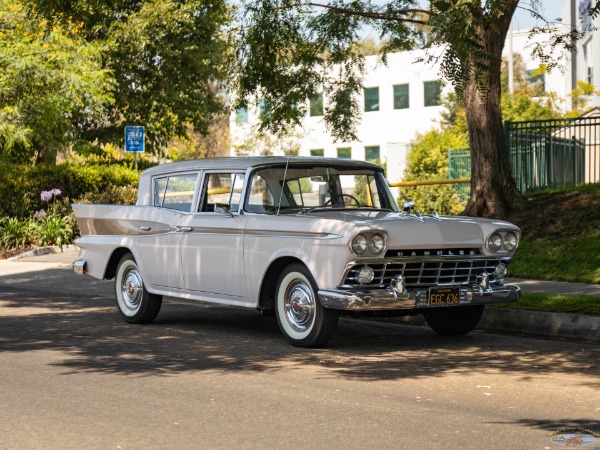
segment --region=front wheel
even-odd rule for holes
[[[483,313],[484,305],[473,305],[466,306],[429,309],[423,314],[428,325],[436,332],[442,335],[462,335],[470,332],[478,325]]]
[[[162,296],[149,293],[145,287],[141,275],[134,257],[130,254],[126,254],[122,258],[119,263],[117,268],[115,280],[115,286],[117,305],[121,316],[126,322],[140,324],[150,323],[155,319],[159,312],[162,304]]]
[[[292,264],[284,269],[279,278],[276,293],[276,315],[279,328],[286,339],[293,345],[299,347],[318,347],[323,345],[331,339],[337,329],[339,314],[336,310],[328,309],[322,306],[317,297],[318,288],[309,270],[303,264]]]

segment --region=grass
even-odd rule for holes
[[[521,299],[515,303],[508,303],[491,305],[491,307],[498,308],[506,308],[523,310],[538,311],[592,315],[600,316],[600,297],[584,296],[572,296],[535,293],[523,293]]]
[[[548,190],[528,195],[528,208],[514,213],[507,219],[520,227],[522,231],[522,240],[509,269],[509,276],[527,278],[600,284],[600,184],[590,184],[576,187]]]

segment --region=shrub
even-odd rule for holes
[[[61,247],[72,242],[73,238],[73,233],[72,220],[71,216],[67,216],[49,215],[44,218],[38,223],[36,233],[37,245],[44,246],[56,245]]]
[[[23,219],[31,216],[45,206],[39,195],[40,191],[45,191],[54,187],[59,187],[62,192],[63,198],[57,206],[59,214],[66,215],[70,205],[69,199],[78,199],[85,195],[99,195],[118,187],[136,188],[139,180],[139,173],[120,165],[114,166],[75,165],[62,164],[55,166],[42,165],[38,166],[31,166],[3,164],[0,168],[0,192],[11,194],[0,196],[0,217],[14,217]],[[130,199],[130,193],[122,196]]]
[[[15,218],[4,218],[0,223],[0,245],[7,249],[20,248],[32,245],[35,241],[37,224],[32,219],[28,219],[21,221]]]

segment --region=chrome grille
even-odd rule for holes
[[[385,287],[389,286],[393,278],[400,274],[404,279],[407,287],[424,287],[438,285],[466,285],[477,283],[479,278],[484,272],[491,275],[495,270],[496,265],[500,262],[508,262],[503,259],[449,259],[433,261],[424,257],[421,261],[417,261],[413,258],[405,262],[398,260],[387,261],[380,263],[357,264],[349,268],[343,283],[348,287]],[[357,282],[359,272],[366,264],[376,272],[373,281],[367,285],[362,285]],[[494,277],[490,276],[490,282],[495,282]]]

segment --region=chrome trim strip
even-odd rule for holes
[[[247,236],[258,237],[266,237],[289,238],[298,238],[327,239],[337,239],[343,236],[331,233],[319,232],[307,232],[281,231],[267,230],[263,231],[253,230],[248,232],[247,231]]]
[[[340,238],[342,236],[330,233],[308,232],[280,231],[266,230],[267,231],[251,230],[250,231],[239,228],[203,227],[194,227],[185,234],[203,234],[230,235],[243,234],[249,237],[265,237],[288,238],[330,239],[335,239]]]
[[[427,289],[412,290],[399,295],[390,288],[386,289],[366,290],[363,291],[353,290],[344,291],[340,290],[319,290],[318,295],[323,306],[328,308],[335,309],[353,311],[379,310],[418,309],[437,308],[428,306]],[[460,303],[456,306],[477,305],[482,305],[494,303],[504,303],[517,302],[522,292],[517,285],[506,285],[492,286],[486,290],[477,285],[472,285],[466,288],[461,288]],[[442,306],[451,308],[455,306]]]

